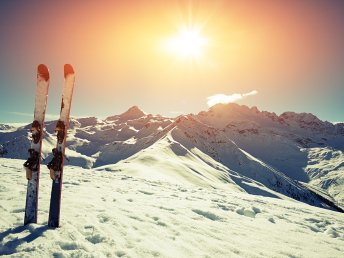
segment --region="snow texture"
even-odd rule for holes
[[[190,183],[186,180],[177,180],[172,182],[169,174],[160,173],[160,178],[154,178],[148,173],[138,170],[128,173],[125,163],[119,164],[116,171],[111,171],[106,167],[95,169],[85,169],[74,166],[65,166],[61,216],[61,227],[56,229],[48,229],[47,224],[51,181],[47,167],[42,167],[41,174],[39,214],[39,223],[23,226],[26,179],[21,167],[23,160],[0,158],[0,171],[2,178],[0,185],[0,255],[11,257],[265,257],[344,257],[344,214],[307,205],[297,201],[252,195],[226,185],[221,188],[215,188],[211,185],[198,186]],[[142,157],[141,164],[152,162]],[[185,151],[177,146],[175,150],[179,153]],[[164,170],[162,165],[156,169]],[[209,177],[209,182],[216,180]]]

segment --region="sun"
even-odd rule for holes
[[[195,59],[201,57],[204,51],[205,46],[208,44],[208,39],[201,35],[201,30],[196,28],[190,28],[184,27],[178,32],[180,33],[166,41],[166,48],[169,52],[174,54],[182,58],[188,58]]]

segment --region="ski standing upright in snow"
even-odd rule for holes
[[[29,153],[29,158],[24,164],[26,171],[26,176],[28,180],[27,189],[25,212],[24,221],[24,225],[31,223],[37,223],[38,197],[39,184],[40,172],[40,164],[42,144],[44,123],[46,107],[47,102],[50,77],[48,69],[44,64],[40,64],[37,69],[37,78],[35,98],[34,120],[31,128],[32,138],[31,145],[28,151]]]
[[[72,99],[75,78],[75,74],[73,69],[71,65],[67,64],[64,67],[64,85],[62,93],[62,99],[61,106],[60,117],[56,124],[55,131],[57,134],[57,143],[56,148],[52,149],[53,154],[53,158],[48,165],[50,172],[51,179],[53,180],[52,185],[48,225],[50,227],[59,227],[60,219],[61,195],[64,163],[66,142],[67,133]]]

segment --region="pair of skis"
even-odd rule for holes
[[[29,151],[29,158],[24,164],[26,171],[26,176],[28,180],[25,212],[24,225],[31,223],[37,223],[38,198],[40,171],[40,164],[42,145],[44,123],[48,94],[50,79],[49,70],[45,65],[40,64],[37,69],[37,80],[35,100],[34,120],[31,127],[32,139]],[[62,93],[62,98],[60,116],[55,128],[55,132],[57,132],[57,141],[56,148],[52,149],[53,157],[48,166],[52,180],[52,186],[48,225],[50,227],[59,227],[61,198],[62,182],[67,132],[75,78],[75,74],[71,65],[67,64],[64,67],[64,85]]]

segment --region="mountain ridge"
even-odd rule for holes
[[[85,168],[109,166],[132,163],[131,171],[135,168],[148,170],[154,173],[167,173],[197,184],[217,185],[231,181],[236,182],[234,188],[255,194],[280,196],[280,194],[314,205],[322,207],[330,206],[338,208],[333,202],[344,205],[344,154],[344,124],[333,124],[308,113],[283,112],[279,117],[274,112],[259,111],[257,107],[249,107],[231,103],[226,105],[219,104],[197,114],[180,115],[174,119],[158,115],[147,114],[135,105],[120,115],[110,116],[103,120],[93,117],[71,119],[69,135],[67,139],[67,154],[70,160],[69,164],[81,166]],[[3,125],[0,134],[0,154],[5,157],[26,159],[30,136],[28,131],[29,125],[15,129]],[[54,147],[55,139],[54,131],[55,121],[47,121],[42,153],[49,161],[51,149]],[[327,192],[330,199],[326,201],[318,196],[315,189]],[[227,182],[223,181],[219,175],[225,175]],[[336,166],[328,167],[331,160]],[[160,167],[161,171],[155,171],[155,167]],[[202,163],[201,167],[195,160]],[[325,153],[317,156],[316,153]],[[206,171],[212,171],[213,175]],[[161,150],[159,146],[164,146]]]

